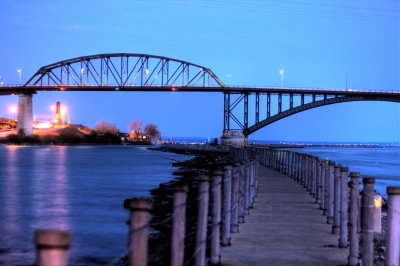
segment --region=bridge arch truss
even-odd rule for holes
[[[377,101],[400,102],[400,95],[397,91],[392,93],[372,91],[333,90],[327,91],[312,89],[299,89],[297,92],[296,89],[286,89],[270,88],[265,91],[252,89],[246,92],[247,90],[224,92],[224,131],[242,131],[245,137],[264,127],[279,120],[297,113],[318,107],[333,104],[354,101]]]
[[[101,54],[74,58],[62,61],[41,67],[26,83],[24,86],[72,86],[77,87],[92,86],[97,88],[110,86],[121,87],[171,87],[177,86],[184,87],[210,87],[214,86],[219,87],[224,86],[223,82],[208,68],[195,64],[184,61],[166,57],[143,54],[117,53],[111,54]]]

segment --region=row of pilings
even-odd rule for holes
[[[181,145],[163,145],[162,150],[195,154],[196,158],[189,163],[176,163],[181,168],[173,173],[178,177],[152,191],[153,198],[132,198],[124,200],[124,207],[129,211],[128,232],[128,247],[124,255],[114,260],[111,265],[127,261],[128,265],[220,265],[220,247],[231,245],[231,235],[239,232],[239,225],[243,223],[252,206],[257,193],[258,181],[257,169],[259,164],[266,166],[287,175],[303,186],[313,196],[328,224],[332,224],[332,233],[339,236],[338,247],[349,248],[349,265],[373,265],[374,191],[374,177],[362,177],[362,192],[360,193],[360,173],[350,172],[347,168],[328,160],[324,160],[315,156],[289,151],[264,148],[239,148],[204,145]],[[35,234],[37,249],[36,261],[38,265],[68,265],[68,249],[71,244],[69,232],[38,230]],[[388,208],[386,265],[399,265],[400,241],[400,187],[388,187]]]
[[[349,248],[348,265],[374,265],[374,222],[380,223],[381,216],[376,217],[375,196],[374,191],[375,177],[362,177],[362,188],[360,194],[360,172],[349,172],[348,168],[329,160],[325,160],[316,156],[285,150],[258,149],[259,159],[261,164],[287,175],[304,187],[314,198],[326,219],[327,223],[332,225],[332,233],[339,236],[338,247],[343,248]],[[387,187],[388,200],[387,205],[387,221],[385,265],[400,265],[400,187],[396,187]]]

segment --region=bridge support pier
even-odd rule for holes
[[[21,136],[32,135],[33,133],[32,125],[33,121],[32,99],[32,94],[21,94],[19,95],[18,104],[18,108],[17,129],[17,134]]]
[[[244,135],[242,131],[229,131],[225,130],[227,131],[223,131],[223,135],[221,137],[221,144],[225,145],[240,146],[248,146],[248,137]]]

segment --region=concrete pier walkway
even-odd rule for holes
[[[222,248],[222,265],[240,266],[245,265],[330,265],[347,265],[348,249],[342,249],[338,247],[338,236],[331,234],[331,225],[326,224],[326,217],[322,213],[315,201],[303,187],[287,176],[261,166],[258,171],[259,189],[253,207],[245,218],[245,224],[240,224],[239,233],[233,234],[231,246]]]

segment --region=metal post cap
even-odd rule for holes
[[[129,203],[128,208],[131,210],[150,210],[152,207],[152,201],[150,198],[144,197],[137,197],[129,199]]]
[[[400,187],[398,186],[391,186],[387,187],[387,194],[389,195],[393,195],[400,194]]]
[[[71,244],[71,234],[67,231],[55,230],[37,229],[34,234],[34,243],[40,248],[64,248],[64,249],[68,248]]]
[[[351,172],[350,175],[350,177],[355,178],[359,178],[360,176],[360,172]]]
[[[334,163],[334,167],[336,168],[340,168],[342,166],[340,164],[336,163]]]
[[[349,168],[347,167],[341,167],[340,170],[341,168],[341,172],[348,172]]]
[[[335,166],[335,162],[331,161],[328,161],[328,164],[331,166]]]
[[[363,177],[363,183],[367,184],[371,184],[375,183],[375,178],[373,177]]]

